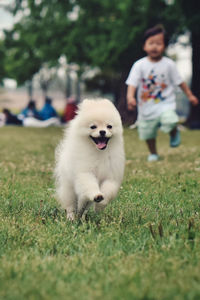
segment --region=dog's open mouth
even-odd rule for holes
[[[109,141],[109,138],[105,137],[94,137],[90,136],[90,138],[94,141],[97,146],[98,149],[102,150],[106,149],[108,141]]]

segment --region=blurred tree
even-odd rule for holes
[[[5,37],[4,44],[6,49],[5,62],[5,69],[7,77],[15,79],[19,85],[23,84],[28,81],[28,87],[29,95],[31,98],[32,90],[32,81],[33,75],[41,68],[42,61],[37,55],[37,51],[33,45],[34,41],[30,35],[26,27],[21,24],[16,24],[11,31],[5,31]]]
[[[96,0],[73,0],[75,17],[71,25],[73,29],[66,36],[65,50],[68,60],[82,64],[87,64],[91,66],[97,66],[102,70],[104,74],[110,74],[112,83],[111,87],[123,120],[123,122],[129,123],[134,121],[135,115],[133,112],[128,112],[126,106],[126,91],[125,80],[134,61],[143,55],[142,48],[142,41],[143,33],[145,29],[158,23],[164,23],[170,35],[174,32],[174,28],[178,23],[177,15],[178,11],[178,6],[173,8],[163,0],[127,0],[123,1],[119,0],[104,0],[100,1]]]
[[[181,12],[184,17],[184,22],[183,29],[189,29],[191,33],[192,56],[192,77],[191,88],[194,94],[198,97],[199,101],[200,101],[200,1],[193,0],[187,1],[189,0],[176,0],[174,4],[178,5]],[[190,114],[188,119],[188,123],[190,127],[200,127],[200,102],[197,107],[191,106]]]
[[[14,27],[10,30],[5,30],[4,32],[5,36],[4,43],[6,50],[5,67],[7,76],[16,80],[19,86],[27,82],[27,85],[30,96],[32,92],[32,80],[34,75],[39,72],[40,69],[47,65],[51,67],[58,63],[58,58],[62,52],[64,45],[61,38],[64,33],[64,28],[66,25],[66,4],[59,5],[60,1],[52,1],[49,6],[49,1],[19,0],[15,2],[15,7],[9,10],[14,13],[12,14],[19,16],[19,21],[15,23]],[[48,89],[47,82],[41,82],[43,90]],[[61,15],[63,14],[65,22],[60,21]],[[53,22],[55,19],[55,25]]]
[[[3,80],[6,76],[5,67],[5,51],[4,44],[1,40],[0,43],[0,83],[1,85]]]
[[[168,5],[168,1],[164,0],[100,0],[72,0],[64,1],[54,0],[50,1],[46,0],[19,0],[15,2],[14,14],[20,12],[24,15],[16,25],[13,31],[7,33],[7,39],[11,44],[14,43],[14,47],[9,47],[9,54],[11,62],[8,63],[7,70],[14,75],[18,82],[31,78],[31,75],[38,71],[42,62],[49,62],[53,65],[57,63],[58,59],[62,55],[66,56],[69,63],[76,63],[80,65],[80,70],[84,70],[84,66],[98,67],[105,73],[111,75],[111,91],[115,96],[116,102],[121,114],[123,121],[129,123],[134,121],[135,115],[133,112],[128,112],[126,106],[126,91],[125,80],[134,61],[143,55],[142,48],[142,40],[143,32],[149,27],[162,22],[170,35],[174,34],[174,28],[178,28],[180,22],[179,15],[179,5]],[[20,66],[25,66],[21,71],[19,69]]]

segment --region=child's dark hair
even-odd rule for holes
[[[168,43],[168,37],[163,25],[159,24],[160,25],[157,25],[145,31],[143,39],[143,46],[148,38],[161,33],[164,35],[164,39],[165,47],[167,47]]]

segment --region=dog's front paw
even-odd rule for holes
[[[99,194],[98,196],[97,194],[94,198],[94,202],[98,203],[104,200],[104,199],[103,195]]]
[[[69,212],[71,213],[67,213],[66,218],[67,216],[67,220],[72,221],[72,222],[75,221],[76,216],[74,212]]]

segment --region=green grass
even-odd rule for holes
[[[124,181],[117,198],[100,216],[90,212],[88,222],[77,222],[72,224],[66,221],[64,212],[60,208],[55,199],[52,172],[54,165],[54,149],[62,135],[62,130],[57,128],[35,129],[7,127],[0,129],[0,299],[11,300],[50,299],[81,299],[85,300],[106,299],[146,299],[200,299],[200,144],[199,131],[182,131],[182,145],[175,149],[168,148],[168,136],[159,133],[158,146],[162,160],[156,163],[146,163],[147,150],[144,143],[139,141],[136,131],[125,129],[126,160],[127,159]]]

